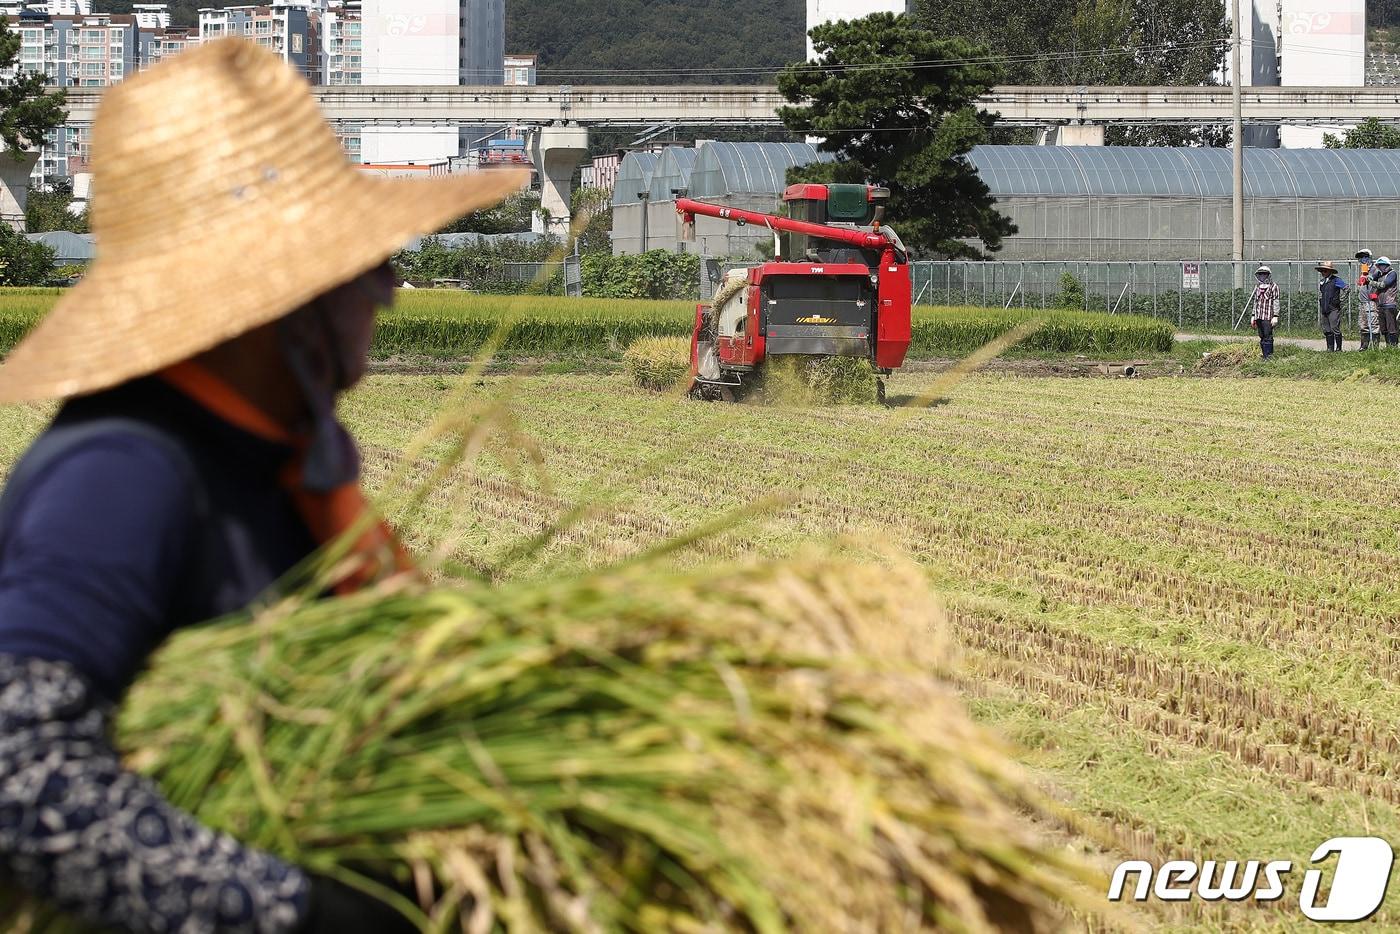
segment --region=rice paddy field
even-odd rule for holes
[[[444,480],[413,516],[399,515],[411,547],[488,580],[529,580],[624,561],[726,515],[736,522],[674,551],[668,561],[690,568],[725,560],[797,554],[815,542],[879,562],[893,549],[913,556],[946,605],[957,647],[956,685],[978,719],[1011,741],[1019,758],[1073,817],[1043,831],[1110,867],[1121,859],[1292,860],[1291,895],[1272,905],[1151,905],[1130,910],[1142,927],[1155,930],[1303,930],[1296,892],[1314,847],[1332,837],[1373,835],[1400,841],[1400,571],[1393,501],[1398,462],[1384,414],[1400,405],[1400,385],[1277,378],[1071,379],[989,374],[968,376],[931,407],[724,405],[639,388],[616,366],[556,375],[526,368],[477,378],[411,373],[374,375],[344,401],[344,418],[364,446],[370,491],[399,469],[429,477],[440,452],[430,449],[408,464],[402,451],[435,414],[462,401],[488,403],[498,426],[494,442]],[[44,406],[0,409],[0,464],[6,468],[49,414]],[[897,373],[889,388],[895,403],[931,389],[938,373]],[[1400,897],[1392,895],[1371,922],[1375,929],[1400,929]],[[554,330],[536,341],[565,346]],[[684,307],[654,313],[683,319]]]
[[[547,482],[488,457],[457,491],[444,490],[417,545],[453,538],[456,558],[486,576],[507,578],[614,561],[657,544],[726,512],[758,506],[745,524],[680,553],[675,560],[694,564],[732,556],[788,554],[813,541],[840,539],[852,555],[891,544],[915,555],[945,599],[962,652],[962,688],[977,714],[1023,748],[1023,759],[1081,815],[1115,835],[1116,858],[1291,859],[1301,868],[1317,844],[1334,836],[1375,834],[1400,839],[1400,714],[1396,529],[1384,493],[1396,480],[1391,440],[1354,415],[1355,386],[1282,380],[1168,379],[1129,381],[971,377],[936,408],[910,413],[859,406],[799,410],[682,402],[637,389],[621,375],[489,378],[475,391],[507,398],[522,431],[537,442]],[[372,476],[389,468],[410,432],[449,394],[449,379],[383,376],[372,380],[348,403],[347,416],[369,448]],[[1303,922],[1294,910],[1234,906],[1207,914],[1147,915],[1153,925],[1257,930]],[[597,502],[597,512],[566,530],[528,567],[512,563],[512,545],[540,534],[578,502]],[[1400,406],[1400,389],[1368,386],[1370,405]],[[895,391],[916,392],[933,376],[897,377]],[[1400,925],[1393,898],[1377,920]]]

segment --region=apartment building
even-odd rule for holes
[[[533,86],[537,84],[537,55],[505,55],[504,60],[504,84],[508,86]]]
[[[267,6],[238,6],[221,9],[203,8],[199,10],[199,41],[208,41],[226,36],[241,36],[271,50],[314,84],[322,82],[320,23],[321,17],[319,7],[311,6],[278,4]]]
[[[138,68],[144,68],[198,45],[200,41],[198,29],[194,27],[164,27],[152,29],[142,28],[139,32]]]
[[[167,28],[171,25],[168,3],[137,3],[132,5],[131,12],[136,19],[139,27],[144,30],[151,30]]]
[[[330,4],[323,18],[325,78],[326,85],[362,85],[363,65],[362,10],[360,0],[342,0]]]
[[[136,19],[128,14],[46,14],[28,8],[19,14],[11,27],[20,37],[17,70],[24,74],[43,74],[49,86],[66,88],[107,86],[119,82],[137,69],[139,41]],[[74,164],[86,162],[90,136],[88,127],[58,127],[49,133],[33,174],[39,180],[70,174]]]

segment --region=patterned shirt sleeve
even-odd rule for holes
[[[297,930],[307,913],[309,882],[303,871],[207,828],[167,802],[151,782],[124,769],[108,737],[112,708],[66,663],[0,654],[0,874],[88,921],[133,932],[284,934]]]

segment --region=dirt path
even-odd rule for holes
[[[1246,334],[1229,335],[1178,333],[1174,336],[1178,342],[1196,340],[1257,342],[1257,337],[1251,332]],[[1326,348],[1325,340],[1321,339],[1300,338],[1279,336],[1275,338],[1276,344],[1285,344],[1323,352]],[[1360,350],[1359,341],[1343,341],[1343,350]]]

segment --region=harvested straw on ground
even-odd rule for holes
[[[671,336],[641,337],[627,348],[623,356],[623,369],[638,387],[658,391],[667,391],[677,387],[690,371],[690,338]]]
[[[877,375],[869,361],[862,358],[789,355],[767,357],[762,373],[761,398],[771,403],[781,405],[867,404],[877,401]]]
[[[939,676],[948,666],[939,613],[917,568],[896,562],[879,567],[808,558],[782,563],[680,573],[643,563],[563,578],[360,596],[282,608],[244,622],[185,633],[170,644],[134,691],[121,722],[120,743],[133,765],[155,777],[172,799],[211,824],[315,869],[391,881],[398,904],[434,930],[703,931],[1037,930],[1058,926],[1065,904],[1089,905],[1083,869],[1027,831],[1039,804],[995,743],[974,726]]]

